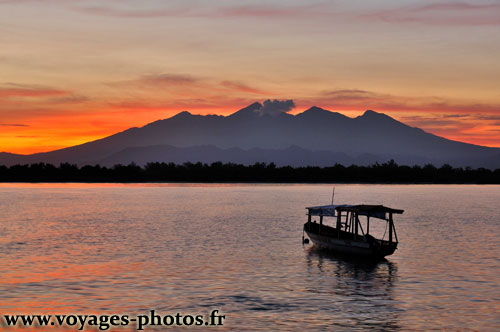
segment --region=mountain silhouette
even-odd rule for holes
[[[260,103],[254,103],[228,116],[212,115],[195,115],[185,111],[167,119],[155,121],[140,128],[135,127],[95,141],[50,152],[27,155],[0,153],[0,164],[7,165],[41,162],[56,164],[63,162],[81,164],[98,164],[108,165],[134,162],[141,165],[154,161],[177,162],[208,162],[217,161],[241,163],[274,162],[278,165],[304,166],[309,165],[325,166],[337,163],[362,165],[394,159],[397,163],[410,165],[432,163],[438,166],[447,163],[453,166],[500,168],[500,148],[492,148],[449,140],[426,132],[418,128],[411,127],[384,114],[369,110],[360,116],[353,118],[317,107],[312,107],[294,116],[286,112],[269,113],[261,112],[264,106]]]

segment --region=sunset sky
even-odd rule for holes
[[[299,113],[313,105],[355,117],[368,109],[385,113],[403,122],[447,138],[476,144],[500,147],[500,1],[319,1],[141,0],[0,0],[0,150],[15,153],[42,152],[91,141],[126,129],[169,117],[183,110],[198,114],[229,114],[256,101],[268,99],[294,99],[296,106],[290,113]]]

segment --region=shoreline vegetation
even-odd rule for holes
[[[143,167],[134,164],[106,167],[95,165],[77,166],[76,164],[62,163],[58,166],[42,163],[7,166],[0,165],[0,182],[67,182],[100,183],[183,182],[206,183],[382,183],[405,184],[500,184],[500,169],[492,170],[484,168],[473,169],[469,167],[465,168],[455,168],[449,165],[444,165],[438,168],[430,164],[423,166],[412,166],[398,165],[392,160],[382,164],[377,163],[369,166],[345,166],[338,164],[328,167],[321,167],[309,166],[305,167],[277,166],[273,163],[257,163],[250,165],[217,162],[209,164],[187,162],[183,164],[153,162],[147,164]]]

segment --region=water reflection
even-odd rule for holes
[[[0,312],[16,314],[26,313],[141,314],[153,309],[159,312],[206,313],[215,308],[227,315],[227,325],[216,330],[245,331],[351,331],[360,330],[399,331],[455,330],[498,331],[499,240],[498,203],[500,199],[500,186],[345,186],[342,193],[346,201],[382,202],[407,209],[397,229],[402,245],[388,261],[372,263],[347,259],[314,249],[300,247],[300,234],[303,224],[304,206],[331,194],[331,186],[206,186],[196,185],[140,186],[62,185],[58,188],[42,185],[28,184],[32,187],[0,188],[1,216]],[[199,330],[179,327],[178,331]]]
[[[345,256],[338,256],[329,251],[322,250],[313,246],[306,249],[306,263],[310,278],[309,291],[315,296],[326,293],[330,295],[332,308],[335,308],[335,324],[350,329],[364,329],[390,331],[400,330],[399,318],[402,311],[394,297],[394,288],[397,283],[398,273],[397,264],[386,260],[377,262],[350,258]]]

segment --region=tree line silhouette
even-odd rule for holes
[[[105,167],[97,165],[88,165],[80,167],[74,164],[62,163],[58,166],[44,163],[39,163],[27,165],[0,166],[0,182],[156,182],[230,182],[297,183],[442,183],[500,184],[500,169],[492,170],[483,168],[473,169],[469,167],[465,168],[455,168],[449,165],[444,165],[438,168],[430,164],[423,166],[412,166],[398,165],[392,160],[382,164],[377,163],[369,166],[344,166],[340,164],[336,164],[330,167],[294,167],[288,166],[278,167],[273,163],[257,163],[250,165],[217,162],[210,164],[188,162],[181,165],[172,163],[156,162],[149,163],[143,167],[134,164]]]

